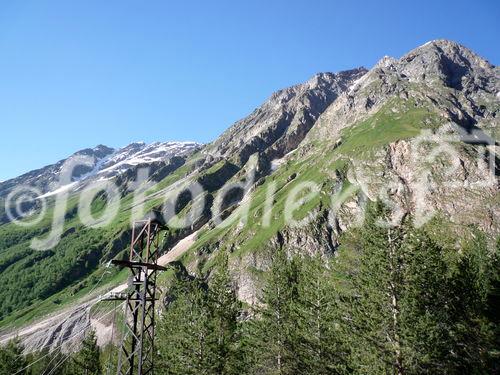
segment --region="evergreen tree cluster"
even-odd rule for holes
[[[474,237],[458,246],[448,244],[433,232],[433,225],[415,230],[409,217],[396,227],[382,224],[389,222],[390,213],[379,203],[369,208],[364,225],[352,231],[343,238],[341,248],[329,259],[299,255],[294,256],[281,249],[275,251],[258,307],[245,307],[238,303],[229,275],[226,256],[215,268],[215,274],[206,282],[184,278],[177,281],[170,301],[161,319],[158,340],[159,359],[157,374],[267,374],[271,375],[306,374],[490,374],[499,372],[498,298],[499,282],[497,253],[488,249],[486,237],[479,231],[474,232]]]

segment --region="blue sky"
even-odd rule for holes
[[[500,1],[483,1],[314,1],[171,1],[89,0],[59,1],[27,0],[0,3],[0,124],[1,130],[0,181],[63,158],[77,150],[102,143],[114,147],[123,146],[133,141],[180,140],[211,141],[235,121],[249,113],[276,90],[305,80],[316,72],[343,70],[363,65],[369,67],[385,54],[397,57],[431,39],[448,38],[463,43],[497,65],[500,61]]]

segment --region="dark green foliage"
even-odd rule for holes
[[[15,374],[22,375],[28,374],[28,372],[24,369],[28,363],[22,354],[24,349],[17,338],[13,340],[9,341],[5,347],[0,348],[0,375],[11,375]]]
[[[29,248],[29,241],[23,242],[15,246],[0,250],[0,282],[3,286],[0,292],[0,320],[12,312],[26,307],[38,300],[42,300],[60,291],[64,288],[87,275],[97,267],[103,249],[108,241],[100,230],[86,229],[81,229],[65,236],[53,250],[43,251],[37,251]],[[25,236],[24,231],[20,231],[18,236]]]
[[[490,292],[488,296],[486,316],[492,327],[491,332],[493,344],[494,349],[489,351],[488,358],[490,366],[494,369],[493,374],[500,374],[500,314],[498,313],[500,310],[500,237],[497,240],[496,252],[492,264],[492,269],[495,273],[490,286],[491,288]]]
[[[286,252],[281,249],[276,252],[260,306],[257,310],[255,318],[248,323],[245,336],[247,361],[251,374],[335,374],[344,373],[347,368],[347,348],[339,339],[338,325],[337,300],[334,291],[335,287],[328,265],[319,257],[300,256],[287,257]]]
[[[337,267],[343,292],[340,297],[342,320],[340,320],[345,340],[351,349],[350,364],[360,373],[367,373],[371,369],[372,373],[402,372],[402,342],[401,299],[403,284],[402,251],[400,251],[405,235],[404,227],[394,228],[379,224],[379,219],[387,219],[388,213],[380,206],[372,208],[367,214],[364,227],[346,241],[352,245],[348,254],[339,260]]]
[[[488,251],[485,239],[479,235],[474,241],[463,246],[461,251],[439,245],[426,233],[430,228],[415,230],[406,223],[396,228],[377,225],[379,218],[386,220],[389,214],[380,204],[370,208],[365,225],[345,241],[338,268],[343,286],[340,306],[343,317],[344,340],[351,347],[350,364],[356,373],[366,373],[370,368],[372,373],[423,374],[437,374],[490,373],[491,354],[494,347],[491,335],[493,328],[486,315],[492,282],[496,277],[494,270],[494,258]]]
[[[328,258],[291,255],[284,249],[277,249],[273,254],[259,303],[244,309],[237,299],[234,285],[230,276],[228,254],[221,252],[212,260],[209,275],[191,276],[180,263],[173,263],[175,278],[167,294],[165,306],[158,323],[156,342],[158,351],[155,374],[224,374],[275,375],[302,374],[315,375],[338,374],[499,374],[499,335],[498,314],[500,287],[498,249],[491,249],[484,234],[476,230],[470,239],[450,241],[439,236],[439,223],[435,222],[419,229],[413,227],[409,217],[397,226],[380,225],[389,221],[390,213],[382,204],[369,205],[364,226],[352,230],[341,238],[342,245],[335,256]],[[59,374],[100,374],[99,364],[114,355],[113,348],[107,348],[106,356],[101,356],[92,333],[86,338],[81,351],[71,358],[70,365],[59,369]],[[24,362],[19,344],[14,342],[1,350],[2,366],[18,366],[11,360],[18,357]],[[60,358],[49,356],[30,369],[32,374],[40,374]],[[85,368],[86,364],[98,367]]]
[[[251,357],[248,363],[253,367],[252,371],[256,373],[271,374],[295,374],[299,364],[295,355],[298,350],[297,330],[294,311],[295,305],[299,297],[300,264],[297,258],[288,259],[286,253],[283,249],[279,249],[274,255],[268,281],[263,291],[262,307],[257,309],[255,319],[251,320],[247,336],[249,350],[246,355]]]
[[[341,341],[339,320],[341,319],[339,312],[336,286],[329,265],[319,257],[310,257],[306,256],[298,260],[301,265],[298,287],[298,298],[293,305],[293,312],[292,316],[295,323],[298,346],[295,355],[297,359],[297,369],[300,373],[315,374],[334,374],[345,373],[348,368],[347,358],[349,350],[345,343]]]
[[[452,282],[449,286],[449,299],[454,302],[448,318],[455,323],[450,328],[450,334],[454,349],[449,363],[454,363],[453,369],[458,373],[468,372],[472,374],[492,373],[492,367],[496,358],[498,371],[498,318],[490,314],[491,304],[491,297],[498,293],[499,273],[499,265],[498,252],[492,252],[488,251],[486,238],[483,234],[477,231],[472,239],[466,242],[463,247],[463,252],[457,260],[457,264],[452,270]]]
[[[239,374],[239,344],[238,317],[241,312],[241,304],[237,299],[235,288],[229,274],[227,253],[223,252],[218,257],[214,274],[209,286],[208,294],[209,318],[214,342],[212,351],[214,355],[213,362],[213,370],[215,374]]]
[[[237,341],[237,316],[241,310],[228,274],[226,257],[222,255],[219,266],[210,283],[210,289],[201,279],[192,279],[182,276],[177,279],[175,284],[171,289],[171,299],[162,318],[158,332],[157,346],[160,353],[157,370],[159,374],[238,374],[238,368],[236,359],[238,350]]]
[[[204,370],[208,367],[208,352],[207,338],[210,332],[205,320],[208,313],[208,307],[206,303],[206,293],[197,281],[181,280],[176,287],[175,298],[168,306],[162,318],[158,332],[157,346],[160,353],[158,361],[158,374],[187,374],[208,373]]]
[[[382,225],[389,222],[390,212],[380,204],[370,205],[364,225],[344,236],[338,256],[328,260],[306,256],[289,256],[282,248],[275,252],[258,307],[254,307],[252,317],[236,325],[234,317],[249,315],[238,309],[227,273],[226,261],[214,265],[225,271],[215,275],[208,290],[197,280],[177,283],[175,299],[169,306],[162,322],[162,343],[169,342],[162,351],[162,369],[164,374],[187,373],[293,374],[489,374],[498,369],[498,320],[494,307],[498,302],[498,257],[488,250],[486,237],[478,231],[474,238],[461,244],[460,249],[454,243],[447,246],[445,241],[436,242],[433,225],[416,230],[408,217],[398,226]],[[222,333],[219,339],[214,339],[214,332]],[[231,366],[217,367],[229,362]],[[233,358],[226,362],[220,358]]]
[[[94,331],[91,330],[86,336],[82,343],[80,351],[73,356],[70,367],[71,367],[71,374],[76,375],[101,375],[102,371],[100,359],[100,350],[97,344],[97,339]]]
[[[43,351],[31,354],[27,356],[27,361],[30,365],[27,370],[27,374],[38,375],[73,375],[70,365],[70,355],[57,350],[54,352],[50,352],[44,349]]]

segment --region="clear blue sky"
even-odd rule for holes
[[[397,57],[431,39],[448,38],[463,43],[496,64],[500,62],[500,1],[315,1],[259,1],[255,0],[207,1],[51,0],[0,2],[0,115],[1,139],[0,150],[0,181],[56,161],[79,149],[103,143],[114,147],[123,146],[133,141],[180,140],[211,141],[236,120],[245,116],[276,90],[305,80],[316,72],[342,70],[362,65],[369,67],[385,54]]]

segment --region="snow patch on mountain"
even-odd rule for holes
[[[36,199],[40,199],[59,194],[70,190],[77,185],[80,181],[81,180],[79,180],[66,185],[61,186],[58,188],[54,190],[41,195],[36,198]]]
[[[59,177],[64,163],[58,163],[58,168],[50,168],[49,172],[51,181],[50,186],[38,199],[56,195],[67,191],[80,189],[87,183],[111,179],[129,170],[138,166],[148,167],[162,162],[166,162],[173,157],[182,157],[199,148],[201,144],[194,142],[156,142],[149,144],[142,142],[136,142],[118,149],[109,149],[107,153],[97,155],[91,152],[97,150],[100,146],[96,147],[95,149],[82,151],[70,156],[67,160],[75,159],[84,155],[93,157],[94,163],[91,169],[77,177],[73,176],[72,182],[61,186],[59,181]],[[34,179],[47,177],[46,173],[43,173]]]
[[[149,145],[142,143],[134,143],[116,151],[103,160],[96,174],[108,174],[115,175],[123,172],[133,166],[158,162],[165,161],[174,156],[182,156],[201,145],[195,142],[155,142]]]

